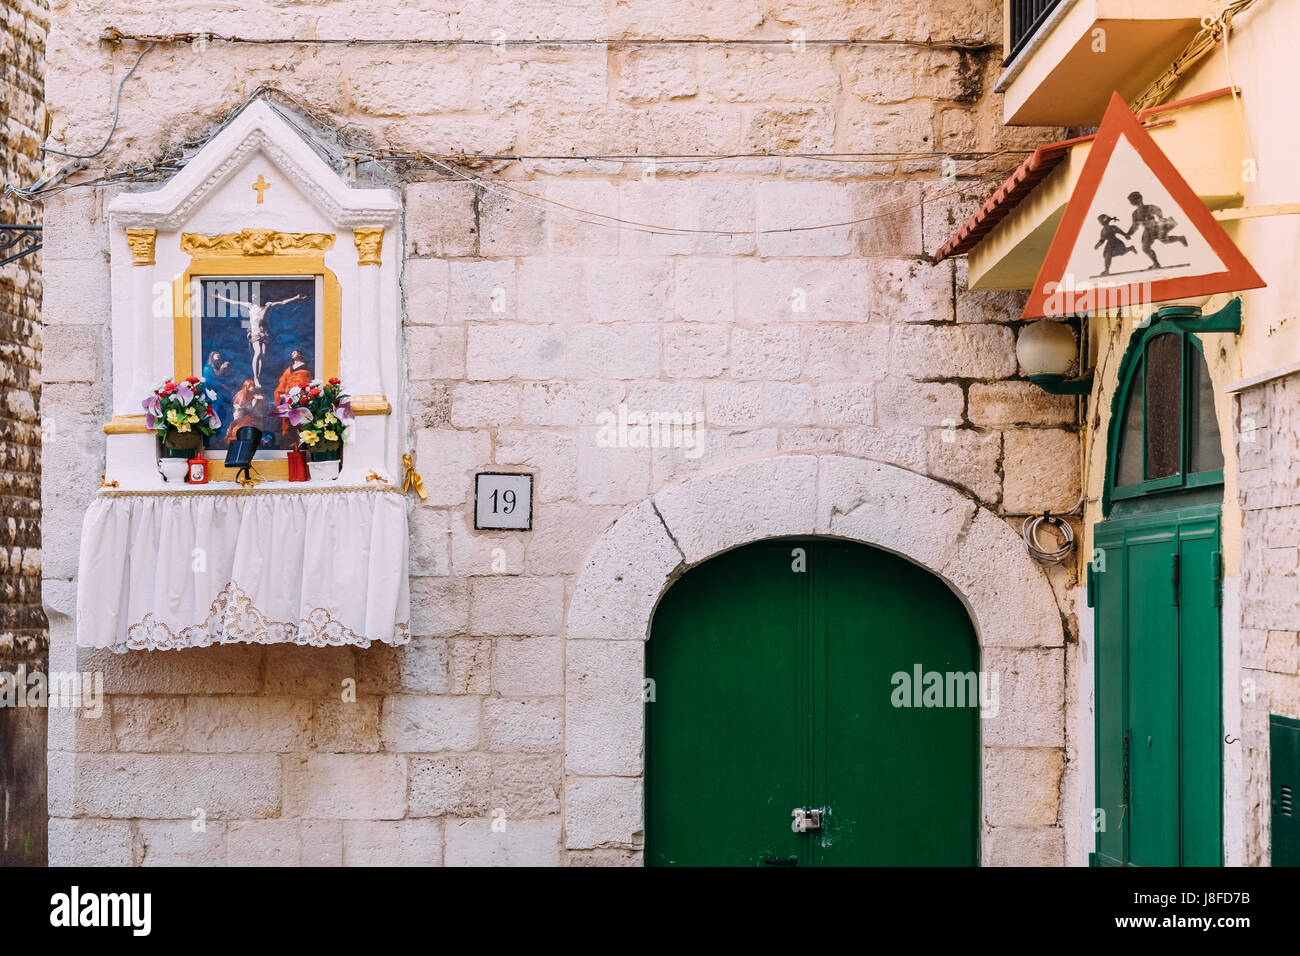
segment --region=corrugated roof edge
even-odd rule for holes
[[[1095,136],[1090,135],[1045,144],[1035,149],[991,196],[933,255],[936,264],[947,258],[967,253],[1004,218],[1045,178],[1063,161],[1074,146],[1091,141]],[[1144,121],[1159,114],[1234,93],[1234,88],[1226,87],[1141,111],[1137,118]]]

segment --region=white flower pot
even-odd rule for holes
[[[181,458],[169,458],[159,458],[158,467],[167,483],[183,483],[188,471],[188,460]]]
[[[309,471],[311,479],[322,480],[336,480],[340,474],[341,460],[332,460],[318,461],[314,460],[309,463]]]

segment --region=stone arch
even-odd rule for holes
[[[1064,629],[1049,580],[1007,523],[945,484],[894,465],[836,454],[779,456],[742,463],[670,484],[627,512],[604,532],[578,576],[566,617],[565,810],[566,846],[572,850],[640,846],[644,716],[641,694],[645,645],[655,605],[678,576],[713,555],[759,539],[793,535],[823,535],[853,540],[895,553],[939,576],[960,597],[970,613],[980,645],[982,669],[998,675],[998,713],[981,720],[982,858],[983,863],[1062,864],[1063,834],[1058,825],[1060,781],[1064,760]]]

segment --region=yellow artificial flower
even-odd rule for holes
[[[324,421],[327,424],[335,424],[338,420],[332,412],[325,414]]]
[[[309,446],[315,444],[318,439],[317,433],[310,431],[299,431],[299,438]]]
[[[175,409],[167,411],[166,418],[168,423],[174,426],[181,424],[181,417]]]
[[[324,433],[324,437],[328,440],[333,441],[338,440],[338,436],[335,431],[330,429],[326,429]]]

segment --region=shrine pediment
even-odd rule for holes
[[[258,158],[263,158],[333,226],[346,228],[390,223],[401,211],[400,197],[388,188],[350,186],[319,153],[326,148],[312,142],[273,105],[261,99],[248,105],[191,157],[180,172],[158,189],[119,195],[109,205],[109,214],[120,227],[145,227],[170,232],[184,227],[208,199],[237,180],[239,195],[253,196],[240,174]]]

